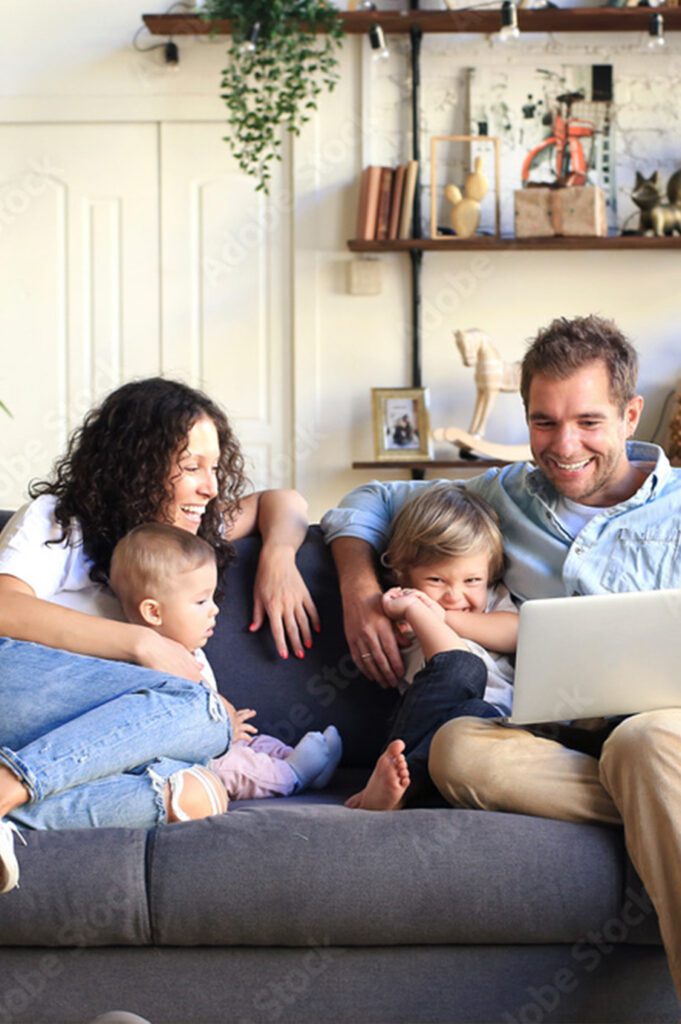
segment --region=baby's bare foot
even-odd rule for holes
[[[345,801],[344,806],[352,809],[361,807],[361,800],[364,794],[364,789],[349,798]]]
[[[393,740],[379,758],[366,786],[359,796],[359,803],[352,805],[367,810],[395,810],[400,808],[406,791],[410,783],[408,766],[403,753],[406,744],[401,740]]]

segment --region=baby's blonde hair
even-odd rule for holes
[[[215,551],[208,542],[190,532],[169,524],[149,523],[135,527],[117,543],[112,554],[109,578],[111,588],[117,596],[128,619],[137,620],[139,604],[147,597],[160,597],[168,588],[177,574],[199,568],[211,560],[215,561]]]
[[[400,583],[411,568],[431,564],[440,560],[485,551],[489,554],[490,583],[496,583],[502,575],[504,567],[503,540],[497,515],[486,501],[455,484],[443,483],[433,485],[423,490],[405,504],[393,521],[387,548],[381,560]]]

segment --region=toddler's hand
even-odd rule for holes
[[[225,707],[230,718],[232,727],[232,742],[250,739],[253,735],[257,734],[258,730],[254,725],[249,724],[248,720],[256,717],[256,711],[252,709],[241,709],[237,710],[228,700],[220,695],[220,699]]]
[[[412,593],[416,595],[417,599],[428,608],[442,621],[445,621],[446,615],[445,609],[436,601],[424,592],[419,590],[413,590]]]

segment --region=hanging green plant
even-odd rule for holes
[[[343,35],[342,23],[337,11],[325,0],[207,0],[201,12],[207,20],[230,19],[233,24],[232,42],[228,50],[229,62],[223,73],[221,94],[228,109],[228,134],[225,138],[242,170],[258,179],[256,190],[268,192],[273,160],[281,160],[282,129],[297,135],[317,106],[317,98],[324,88],[332,91],[339,77],[336,53]]]

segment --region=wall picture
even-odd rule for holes
[[[513,192],[522,187],[523,164],[532,153],[526,184],[555,184],[561,170],[560,147],[551,141],[569,134],[569,144],[564,148],[575,166],[583,162],[586,168],[586,180],[573,183],[599,186],[605,194],[608,225],[613,232],[617,226],[614,162],[612,67],[608,65],[557,65],[550,69],[521,66],[476,67],[468,70],[470,119],[469,126],[471,134],[497,136],[501,141],[501,232],[503,236],[513,236],[514,216]],[[488,211],[483,210],[483,219],[480,230],[493,234],[495,226]],[[471,159],[477,154],[472,143]]]
[[[422,459],[427,460],[432,458],[432,443],[430,433],[428,389],[422,388],[372,388],[372,397],[375,456],[376,460],[397,460],[410,461]]]

